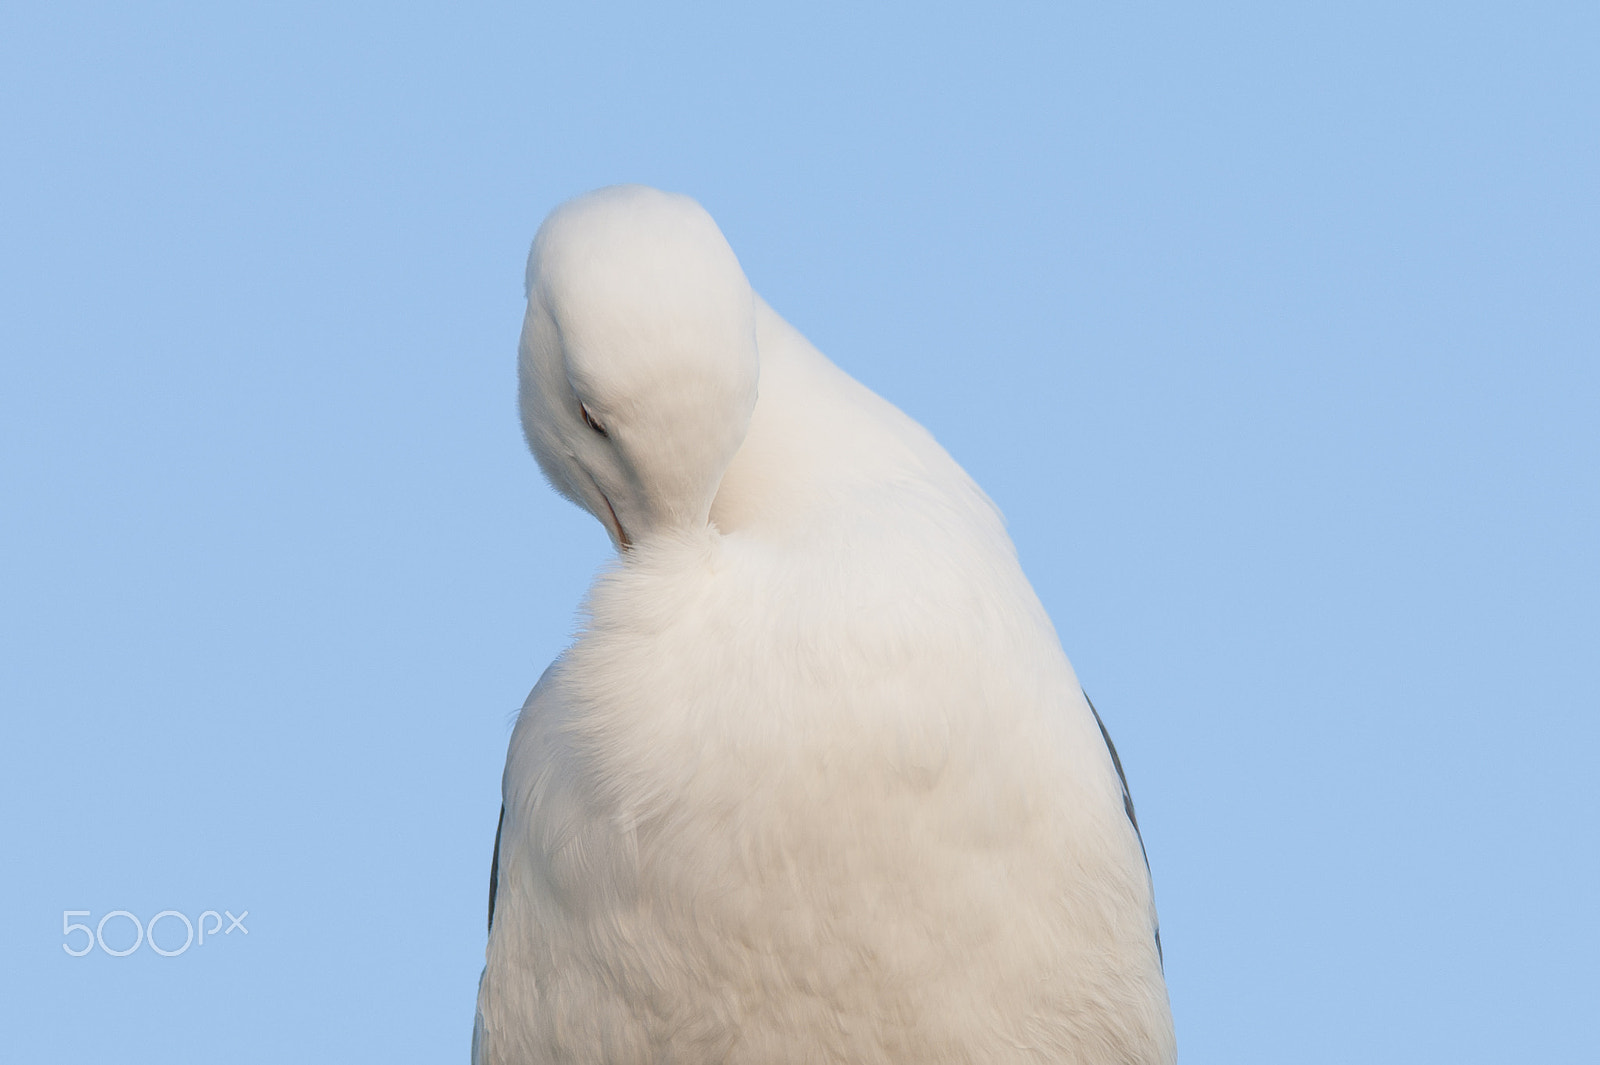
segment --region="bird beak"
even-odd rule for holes
[[[601,491],[602,498],[606,504],[609,520],[609,530],[621,550],[628,550],[633,544],[622,526],[608,497]]]

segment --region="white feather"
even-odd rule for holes
[[[590,591],[584,630],[531,693],[509,744],[496,902],[474,1033],[474,1061],[488,1065],[548,1063],[1164,1063],[1176,1060],[1147,871],[1106,744],[992,504],[923,428],[837,369],[752,293],[715,224],[692,200],[627,186],[593,193],[554,211],[534,244],[521,358],[523,415],[530,443],[553,484],[601,519],[623,550]]]

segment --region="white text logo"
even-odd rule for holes
[[[98,945],[103,952],[114,957],[131,955],[146,943],[157,954],[167,957],[182,955],[193,945],[203,946],[208,936],[230,935],[236,930],[248,936],[249,931],[243,922],[250,912],[244,909],[237,917],[229,911],[205,910],[192,922],[182,911],[162,910],[143,924],[128,910],[114,910],[103,915],[94,927],[73,921],[75,917],[92,917],[91,911],[63,911],[63,949],[69,956],[80,957],[87,955]],[[120,948],[107,944],[106,931],[110,923],[114,942],[126,942],[125,924],[130,925],[133,936],[131,945]],[[81,949],[74,949],[75,933],[82,933]],[[157,927],[162,926],[161,938],[166,943],[158,942]],[[183,930],[181,943],[176,942],[180,925]],[[224,928],[224,915],[228,923]]]

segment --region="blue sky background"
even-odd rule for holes
[[[602,183],[639,181],[694,195],[717,217],[757,289],[838,363],[926,424],[997,500],[1064,643],[1123,751],[1154,868],[1184,1062],[1592,1062],[1600,924],[1596,664],[1600,633],[1600,10],[1591,4],[706,5],[51,4],[0,7],[0,958],[0,1029],[15,1060],[78,1062],[465,1061],[482,948],[487,870],[511,714],[573,629],[574,607],[609,546],[599,525],[549,492],[520,441],[513,394],[523,255],[544,212]],[[63,953],[60,912],[248,910],[247,928],[175,957]]]

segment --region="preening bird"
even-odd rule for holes
[[[602,522],[619,552],[588,593],[581,632],[532,689],[511,736],[491,881],[490,931],[472,1044],[479,1065],[664,1065],[1170,1063],[1176,1058],[1149,873],[1119,761],[1016,557],[997,509],[925,429],[837,368],[754,294],[720,229],[694,200],[637,186],[602,189],[559,206],[540,227],[527,264],[527,309],[519,350],[519,407],[528,443],[552,486]]]

